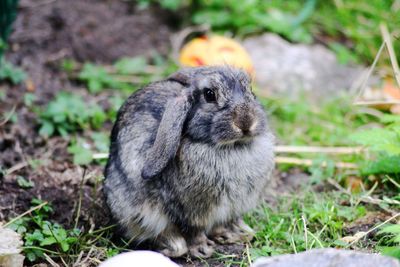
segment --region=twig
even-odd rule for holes
[[[400,201],[399,201],[392,199],[384,199],[386,200],[374,198],[370,196],[364,196],[362,197],[361,197],[360,201],[367,203],[369,203],[379,205],[383,203],[385,203],[393,205],[400,205]],[[386,209],[385,210],[385,211],[389,211],[391,213],[394,211]]]
[[[307,146],[276,146],[274,150],[277,153],[315,153],[338,154],[356,154],[360,153],[364,151],[364,147],[327,147]],[[97,153],[93,154],[93,159],[104,159],[108,158],[108,153]]]
[[[113,74],[113,78],[118,81],[120,82],[124,82],[128,83],[137,84],[143,83],[143,79],[142,78],[131,75],[127,75]]]
[[[186,40],[189,36],[190,35],[194,33],[206,33],[210,31],[210,26],[208,25],[203,24],[198,26],[188,27],[173,35],[170,39],[172,50],[172,57],[176,64],[179,65],[179,52],[180,50],[183,46]]]
[[[42,203],[34,207],[33,207],[27,211],[16,217],[5,224],[3,226],[4,228],[13,223],[19,219],[32,212],[39,209],[48,204],[48,202],[46,201]]]
[[[370,196],[376,188],[378,184],[379,183],[375,183],[369,191],[364,195],[360,197],[357,201],[356,206],[361,202],[369,204],[379,205],[382,203],[384,203],[396,205],[400,205],[400,201],[389,199],[385,200],[374,198]],[[352,193],[341,186],[338,182],[331,178],[327,180],[329,184],[333,186],[338,190],[343,193],[349,196],[352,196]],[[393,210],[380,206],[383,210],[389,213],[394,214]]]
[[[398,86],[400,87],[400,72],[399,67],[396,56],[391,39],[387,26],[385,23],[381,23],[380,26],[381,33],[382,35],[387,48],[392,66],[394,73],[395,78]]]
[[[162,72],[162,69],[159,67],[155,65],[147,65],[143,67],[138,73],[143,74],[158,74]],[[115,75],[127,76],[131,76],[134,74],[127,74],[119,73],[116,68],[112,65],[100,65],[108,74]],[[76,76],[78,76],[79,72],[83,68],[84,64],[78,62],[74,62],[75,68],[72,70],[74,71]]]
[[[399,212],[380,224],[372,228],[358,237],[353,241],[346,246],[347,248],[356,243],[361,239],[368,235],[370,233],[384,225],[391,221],[400,216],[400,212]]]
[[[74,228],[77,228],[79,220],[81,209],[83,193],[83,187],[84,181],[86,174],[86,168],[84,168],[80,185],[79,192],[79,197],[77,211],[76,215],[75,220]]]
[[[357,154],[363,151],[365,149],[362,147],[328,147],[306,146],[276,146],[275,148],[275,152],[280,153],[317,153],[338,154]]]
[[[49,0],[45,1],[42,1],[38,3],[32,4],[22,4],[21,3],[20,8],[34,8],[49,4],[50,4],[57,1],[58,0]]]
[[[45,253],[43,253],[46,260],[52,267],[60,267],[60,265],[55,262]]]
[[[7,115],[1,123],[0,121],[0,126],[1,126],[7,123],[10,119],[14,113],[16,108],[16,105],[14,105],[11,110]]]
[[[368,81],[376,65],[385,46],[385,42],[383,41],[374,60],[365,77],[360,87],[360,89],[357,95],[354,100],[354,103],[360,102],[358,100],[361,96],[363,92],[364,92]]]
[[[373,186],[372,185],[371,189],[368,190],[364,196],[357,201],[356,205],[357,205],[364,200],[362,200],[363,197],[365,198],[369,197],[374,192],[378,185],[378,182],[375,182]]]
[[[250,267],[252,264],[251,255],[250,257],[251,253],[250,255],[249,245],[250,244],[246,243],[246,254],[249,265]]]
[[[291,157],[281,157],[277,156],[279,157],[275,157],[275,162],[279,164],[290,164],[295,165],[312,166],[313,164],[313,160],[309,159],[302,159]],[[336,168],[347,169],[358,169],[358,167],[356,164],[343,162],[336,162],[335,165]],[[93,159],[104,159],[108,158],[108,153],[95,153],[97,154],[93,154]],[[327,165],[325,161],[320,166],[325,167]],[[347,151],[343,150],[342,155],[344,152],[348,152],[351,150]],[[313,152],[314,153],[318,153],[317,151]],[[326,153],[330,153],[328,152],[323,152]],[[330,152],[333,153],[335,152]]]
[[[337,181],[331,178],[328,178],[327,181],[329,184],[333,186],[338,190],[346,194],[351,195],[351,193],[340,185]]]
[[[379,101],[357,101],[352,104],[357,105],[363,105],[361,106],[368,105],[389,105],[400,104],[400,101],[396,100],[381,101],[377,100]]]
[[[279,164],[290,164],[295,165],[312,166],[313,164],[313,160],[309,159],[302,159],[291,157],[281,157],[277,156],[279,157],[275,157],[275,162]],[[358,167],[356,164],[343,162],[336,162],[335,165],[336,168],[345,169],[358,169]],[[327,166],[327,162],[322,162],[321,167],[325,167]]]
[[[305,247],[307,251],[308,247],[308,239],[307,230],[308,232],[307,227],[306,221],[304,215],[305,214],[302,214],[301,217],[303,223],[304,229]]]
[[[24,168],[29,165],[29,163],[25,161],[26,162],[22,162],[17,164],[10,168],[6,171],[6,175],[9,175],[16,171],[20,170],[20,169]]]
[[[391,182],[399,189],[400,189],[400,184],[398,183],[390,177],[388,175],[384,176]]]
[[[94,153],[92,156],[93,159],[107,159],[109,154],[107,153]]]

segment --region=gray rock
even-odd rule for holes
[[[317,249],[304,252],[297,254],[292,254],[279,256],[258,258],[252,267],[379,267],[400,267],[400,262],[396,259],[375,254],[370,254],[348,250],[342,250],[330,248],[325,249]]]
[[[321,45],[291,44],[277,35],[268,33],[263,35],[247,39],[242,43],[251,56],[254,66],[256,74],[256,81],[261,88],[274,92],[285,93],[294,93],[304,91],[323,96],[330,95],[339,91],[357,87],[362,75],[365,75],[365,68],[358,66],[348,66],[339,64],[334,53],[328,49]]]
[[[23,267],[24,256],[20,254],[22,245],[21,236],[14,231],[7,228],[3,228],[0,224],[0,267]]]

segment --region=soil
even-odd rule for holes
[[[110,63],[124,56],[149,55],[155,52],[164,55],[170,51],[170,37],[174,30],[169,20],[171,15],[154,7],[140,11],[134,6],[133,1],[82,0],[20,0],[18,18],[14,24],[14,31],[9,40],[10,48],[6,55],[7,60],[23,68],[29,78],[21,85],[0,83],[0,91],[6,94],[0,100],[0,157],[0,222],[6,222],[31,208],[31,200],[35,198],[48,201],[54,209],[51,219],[69,228],[73,227],[78,203],[81,195],[82,205],[79,220],[81,227],[101,227],[110,223],[110,217],[104,203],[100,180],[102,176],[103,166],[91,165],[84,169],[73,164],[71,156],[67,152],[68,140],[58,137],[46,139],[38,135],[38,122],[36,114],[24,105],[24,95],[29,92],[36,96],[35,106],[41,107],[45,105],[61,90],[78,92],[92,98],[81,85],[69,80],[66,74],[59,69],[60,63],[63,59],[73,59],[79,62],[87,62]],[[216,250],[225,255],[235,255],[240,259],[245,245],[231,245],[229,246],[217,246]],[[182,266],[204,266],[205,262],[188,257],[176,260]],[[32,188],[21,188],[16,181],[19,175],[35,184]],[[207,266],[224,266],[216,260],[208,260]],[[14,118],[7,121],[3,120],[11,111]],[[107,124],[104,130],[111,131],[111,124]]]

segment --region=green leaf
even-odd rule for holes
[[[366,162],[361,165],[361,170],[362,174],[366,175],[373,174],[391,174],[400,173],[400,155],[396,156],[387,156],[383,155],[385,156],[381,156],[376,160],[372,162]]]
[[[37,229],[32,233],[27,233],[25,236],[25,241],[26,239],[25,245],[31,246],[35,244],[36,241],[41,242],[44,238],[44,237],[41,231]]]
[[[382,122],[385,123],[399,123],[400,121],[400,115],[386,114],[384,114],[381,119]]]
[[[55,129],[54,128],[53,124],[49,122],[44,120],[43,122],[42,120],[42,126],[40,128],[39,133],[40,135],[48,137],[53,135]]]
[[[110,140],[109,135],[102,132],[97,132],[99,133],[93,133],[92,136],[93,141],[96,148],[99,152],[108,152],[110,143]]]
[[[68,251],[70,246],[69,245],[67,242],[61,242],[60,244],[63,251],[66,252]]]
[[[394,224],[396,225],[392,225],[386,226],[377,233],[379,234],[387,233],[394,234],[400,234],[400,224]]]
[[[378,151],[384,151],[391,155],[397,154],[400,147],[400,140],[399,136],[393,129],[387,128],[377,128],[373,129],[366,130],[352,134],[350,138],[357,143],[368,146],[371,150]]]
[[[80,80],[85,81],[87,82],[88,88],[90,92],[95,93],[99,92],[101,89],[106,88],[121,88],[121,83],[117,82],[106,70],[105,68],[101,66],[97,66],[89,63],[85,63],[78,77]]]
[[[32,181],[28,180],[25,179],[25,178],[21,176],[17,176],[17,181],[18,185],[22,188],[30,188],[34,187],[34,183]]]
[[[147,61],[146,58],[142,57],[136,57],[132,58],[123,58],[117,61],[114,65],[114,66],[118,73],[125,74],[133,74],[142,73],[144,69],[147,65]]]
[[[76,65],[77,65],[76,61],[75,61],[71,59],[66,59],[62,61],[61,66],[63,70],[67,72],[71,72],[75,70],[76,69]]]
[[[161,6],[166,9],[173,10],[175,11],[176,10],[181,6],[184,1],[182,0],[161,0],[160,3]]]
[[[30,262],[34,262],[37,258],[36,253],[32,251],[29,251],[25,253],[25,254],[27,258]]]
[[[25,80],[26,76],[25,72],[21,69],[14,66],[9,62],[5,60],[0,58],[0,81],[3,80],[9,80],[14,84],[18,84]]]
[[[84,147],[83,142],[82,140],[78,140],[76,143],[72,144],[68,147],[68,152],[72,154],[73,156],[73,160],[74,164],[81,165],[86,165],[92,162],[93,157],[93,153],[92,152],[88,147]]]
[[[39,131],[42,136],[50,136],[57,133],[64,137],[67,137],[69,133],[92,127],[95,129],[101,127],[104,122],[107,118],[107,115],[101,107],[95,103],[91,102],[85,102],[82,96],[66,92],[59,92],[55,99],[50,102],[44,110],[36,111],[40,118],[41,127]]]
[[[46,212],[46,213],[50,213],[53,212],[53,208],[49,205],[51,204],[47,204],[41,207],[43,208],[39,209],[42,210]],[[45,201],[42,200],[37,198],[34,198],[31,200],[31,204],[35,206],[37,206],[45,202]]]
[[[57,241],[54,237],[50,236],[51,237],[47,237],[43,239],[40,243],[40,246],[46,246],[51,245],[57,243]]]
[[[380,250],[381,251],[383,255],[392,257],[396,258],[400,260],[400,246],[395,246],[397,247],[381,247]]]
[[[33,102],[36,101],[36,96],[34,94],[30,93],[25,93],[24,96],[24,104],[29,107],[32,106]]]

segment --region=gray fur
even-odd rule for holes
[[[266,117],[262,107],[252,93],[249,76],[238,69],[225,66],[183,69],[165,80],[151,84],[129,97],[120,110],[112,132],[110,154],[105,173],[106,178],[104,187],[108,203],[113,215],[122,228],[127,238],[139,242],[147,240],[154,241],[163,254],[176,257],[188,252],[196,256],[210,256],[212,242],[204,236],[211,234],[215,228],[230,224],[236,225],[242,214],[254,208],[262,199],[262,195],[268,184],[274,166],[273,153],[274,138],[267,127]],[[203,94],[205,87],[214,90],[217,96],[216,102],[207,102]]]

